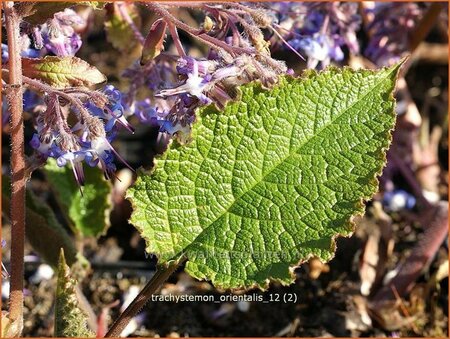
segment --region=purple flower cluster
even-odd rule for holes
[[[405,191],[400,189],[395,189],[397,190],[389,191],[385,192],[383,198],[383,204],[386,209],[390,211],[397,212],[401,210],[406,209],[410,210],[415,207],[416,201],[415,197],[409,193]]]
[[[410,33],[417,23],[420,18],[423,14],[424,8],[413,2],[395,3],[374,3],[368,3],[365,9],[366,15],[370,21],[368,28],[368,34],[370,38],[368,45],[364,52],[366,56],[379,66],[386,66],[391,65],[399,60],[408,52],[408,48]]]
[[[284,38],[290,46],[307,56],[307,68],[316,68],[320,63],[321,68],[326,67],[332,60],[340,63],[344,58],[344,50],[346,49],[355,54],[359,53],[359,45],[357,40],[356,33],[359,29],[361,24],[361,19],[358,13],[358,3],[328,2],[319,3],[315,2],[308,3],[278,3],[274,4],[274,9],[278,12],[279,22],[277,26],[285,37]]]
[[[33,58],[39,57],[41,54],[39,50],[30,47],[31,43],[29,38],[27,35],[23,35],[22,37],[21,35],[21,55],[22,57]],[[2,43],[2,64],[8,63],[9,59],[8,45]]]
[[[61,167],[70,164],[73,169],[76,180],[82,186],[84,182],[83,161],[91,167],[100,166],[106,178],[110,178],[115,172],[114,160],[116,156],[128,166],[112,146],[111,142],[115,139],[119,125],[124,127],[131,131],[134,130],[124,117],[124,109],[121,103],[122,99],[122,93],[109,84],[100,92],[94,92],[81,111],[73,109],[78,121],[74,126],[70,127],[67,121],[67,110],[61,104],[59,98],[55,95],[50,95],[46,98],[47,104],[46,110],[41,112],[36,121],[37,134],[35,133],[30,143],[39,157],[45,160],[50,157],[56,159],[57,165]]]
[[[36,49],[44,48],[49,52],[57,56],[74,56],[80,48],[82,44],[81,38],[74,28],[85,24],[84,20],[74,11],[68,8],[61,12],[55,13],[52,19],[49,20],[44,24],[39,27],[35,27],[33,34]]]

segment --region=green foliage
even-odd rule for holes
[[[115,48],[121,51],[129,51],[135,47],[137,43],[133,30],[123,14],[128,15],[137,27],[141,27],[141,20],[133,3],[126,3],[120,4],[114,3],[107,6],[107,19],[105,22],[105,28],[108,40],[113,46]],[[119,9],[119,6],[122,6],[122,13]]]
[[[107,81],[106,77],[96,68],[80,58],[74,57],[45,56],[44,58],[31,59],[27,58],[22,58],[23,74],[28,77],[40,80],[58,89],[61,89],[69,87],[92,87]]]
[[[26,228],[26,236],[28,241],[32,247],[47,263],[56,268],[58,264],[58,255],[61,248],[65,251],[69,265],[75,264],[77,257],[77,252],[73,240],[61,224],[59,223],[50,207],[45,203],[40,200],[29,190],[26,191],[26,218],[25,222]],[[10,207],[10,181],[8,177],[2,175],[2,207],[4,211],[9,211]]]
[[[71,276],[70,270],[66,263],[63,250],[61,249],[60,257],[58,267],[58,275],[55,308],[55,327],[54,331],[55,337],[77,337],[79,338],[94,337],[94,333],[88,329],[87,322],[87,315],[80,309],[78,300],[76,294],[76,281]]]
[[[147,251],[159,255],[161,264],[182,253],[187,257],[186,271],[196,278],[210,280],[217,286],[232,288],[256,286],[266,288],[271,278],[287,285],[294,280],[289,268],[315,255],[324,261],[332,259],[335,249],[335,236],[349,235],[353,230],[352,216],[364,213],[364,201],[371,198],[378,188],[377,178],[385,163],[385,152],[389,145],[395,121],[393,91],[399,65],[378,71],[329,68],[318,74],[309,70],[301,79],[281,78],[278,85],[267,91],[255,82],[241,87],[241,100],[228,104],[222,112],[212,106],[199,110],[193,130],[193,140],[187,147],[173,143],[168,151],[157,161],[152,176],[141,172],[134,187],[127,192],[134,208],[131,220],[147,241]]]
[[[95,10],[100,10],[104,8],[106,4],[106,2],[102,1],[81,1],[77,4],[84,6],[88,6],[94,9]]]
[[[111,206],[110,199],[111,184],[104,179],[101,171],[97,168],[85,167],[84,171],[85,173],[86,183],[82,190],[83,194],[80,193],[80,189],[73,177],[72,169],[68,167],[58,167],[54,159],[49,159],[45,168],[47,178],[57,195],[59,203],[70,219],[76,231],[86,236],[99,236],[104,233],[109,224],[109,215]]]

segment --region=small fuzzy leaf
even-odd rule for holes
[[[161,264],[181,255],[186,256],[186,271],[198,279],[207,279],[217,286],[234,288],[258,286],[265,289],[272,279],[288,285],[294,279],[291,268],[313,256],[327,262],[334,256],[336,236],[349,236],[354,230],[353,216],[364,213],[365,203],[378,189],[377,177],[385,164],[385,154],[390,142],[395,120],[393,92],[399,65],[377,71],[329,68],[321,73],[306,72],[303,78],[281,77],[278,84],[266,91],[257,82],[242,86],[240,100],[228,104],[222,112],[211,106],[199,110],[192,134],[193,141],[185,147],[174,142],[162,157],[156,160],[154,174],[140,173],[136,182],[127,195],[133,206],[131,221],[147,241],[147,252],[157,254]]]
[[[1,316],[1,333],[0,331],[1,338],[16,338],[21,337],[21,335],[23,328],[23,319],[21,316],[20,318],[13,321],[9,318],[9,313],[6,311],[2,311]]]
[[[47,57],[34,59],[30,58],[22,58],[23,74],[28,77],[40,80],[56,88],[60,89],[70,87],[92,87],[95,85],[105,82],[107,79],[98,69],[90,65],[85,61],[76,57],[67,57],[45,56]]]
[[[83,195],[81,195],[79,187],[74,179],[72,170],[68,167],[59,167],[53,159],[49,159],[45,168],[47,178],[57,195],[60,204],[72,222],[75,229],[85,236],[93,236],[97,237],[103,234],[109,225],[109,215],[111,206],[110,199],[111,186],[109,182],[105,180],[101,171],[98,168],[84,167],[86,182],[82,189]]]
[[[74,242],[62,225],[58,221],[54,213],[48,205],[37,198],[30,189],[26,191],[26,218],[25,222],[26,228],[26,236],[28,241],[34,250],[50,265],[56,268],[58,264],[58,253],[62,247],[67,255],[68,264],[73,265],[77,259],[77,251],[75,247]],[[7,212],[10,208],[10,182],[9,177],[2,176],[2,208]]]
[[[94,337],[94,333],[90,331],[87,325],[87,317],[80,307],[76,294],[76,280],[72,278],[70,270],[66,263],[63,250],[61,249],[58,267],[58,275],[55,308],[55,326],[54,333],[55,337],[77,337],[79,338]]]
[[[95,10],[101,10],[105,7],[107,3],[102,1],[81,1],[77,4],[84,6],[88,6]]]
[[[75,5],[77,3],[71,2],[58,1],[56,2],[18,2],[15,6],[19,13],[25,17],[25,21],[33,25],[37,25],[45,23],[47,20],[52,18],[55,13],[62,11],[66,8],[69,8]]]
[[[160,54],[164,47],[164,40],[166,32],[167,24],[164,20],[160,19],[155,21],[152,26],[145,40],[142,52],[141,60],[140,61],[141,65],[145,65],[148,61],[152,60]]]
[[[112,3],[107,6],[107,18],[105,22],[105,28],[107,35],[107,39],[113,46],[115,48],[121,51],[129,51],[137,45],[137,41],[132,28],[129,23],[123,15],[127,15],[133,21],[137,28],[139,28],[141,24],[141,20],[134,4],[132,3]],[[122,6],[122,12],[120,11],[119,6]]]

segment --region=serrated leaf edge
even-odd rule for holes
[[[379,169],[369,181],[372,194],[361,197],[359,201],[354,206],[355,211],[343,225],[349,232],[345,234],[337,233],[331,237],[330,248],[330,257],[326,260],[318,259],[323,263],[327,262],[333,259],[335,255],[336,246],[336,239],[339,237],[350,237],[354,232],[356,226],[354,221],[354,217],[365,215],[365,203],[370,200],[379,188],[379,183],[378,178],[382,173],[387,161],[386,153],[392,142],[392,133],[395,128],[395,126],[387,132],[387,146],[382,148],[380,154],[380,160],[382,160],[382,164]],[[288,283],[278,278],[268,277],[263,285],[255,283],[237,288],[231,287],[216,281],[212,277],[211,281],[216,288],[227,289],[232,291],[237,290],[248,290],[256,288],[264,291],[269,287],[270,283],[275,282],[285,286],[291,284],[295,278],[294,269],[304,263],[310,260],[315,255],[311,254],[305,258],[300,259],[296,264],[289,264],[289,273],[292,280]],[[393,94],[395,90],[398,72],[407,59],[405,58],[392,67],[384,67],[380,70],[360,69],[356,70],[346,66],[342,68],[342,72],[348,72],[352,73],[363,72],[371,74],[375,74],[381,71],[387,71],[386,78],[395,73],[395,78],[392,90],[389,94],[388,100],[393,103],[392,110],[386,113],[395,116],[395,107],[396,101]],[[173,139],[171,139],[164,153],[156,155],[154,159],[154,165],[150,171],[142,169],[138,169],[138,178],[132,187],[128,190],[125,197],[130,203],[134,212],[136,206],[133,200],[134,190],[135,185],[140,179],[139,174],[153,175],[158,165],[159,161],[163,160],[167,153],[172,147],[177,148],[186,146]],[[339,72],[341,69],[334,66],[328,66],[325,70],[318,72],[314,70],[308,70],[302,73],[299,77],[287,76],[281,76],[289,82],[296,81],[305,81],[322,74]],[[201,120],[200,109],[196,110],[196,119],[191,132],[191,140],[193,140],[197,135]],[[258,92],[267,90],[260,81],[253,81],[243,86],[254,86],[253,90]],[[220,113],[217,107],[213,103],[207,106],[202,108],[204,114],[211,110],[218,111],[215,113]],[[133,223],[133,212],[128,220],[142,234],[143,228]],[[206,280],[206,278],[188,270],[189,274],[200,280]],[[241,99],[243,93],[241,88],[237,88],[238,95],[236,101]],[[144,238],[146,245],[146,250],[151,247],[150,240]],[[273,89],[280,85],[280,81],[270,89]],[[179,257],[183,253],[176,253],[174,257]],[[188,257],[186,263],[190,262]],[[231,104],[235,101],[227,103]]]

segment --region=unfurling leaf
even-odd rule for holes
[[[140,61],[141,65],[145,65],[148,61],[152,60],[159,55],[164,48],[164,41],[166,32],[167,24],[163,19],[157,19],[153,24],[145,40],[142,52],[141,60]]]
[[[76,287],[77,283],[71,276],[70,270],[66,263],[63,250],[61,249],[58,267],[58,275],[55,308],[55,327],[54,331],[55,337],[73,337],[77,338],[95,337],[94,333],[88,329],[87,322],[87,316],[79,306],[79,303],[76,294]]]
[[[385,154],[391,140],[391,134],[395,121],[393,91],[400,63],[391,68],[376,71],[329,68],[321,73],[306,72],[304,78],[281,77],[278,84],[268,91],[256,83],[241,86],[241,100],[228,104],[222,112],[211,106],[198,110],[191,144],[184,146],[174,143],[164,155],[156,161],[154,173],[150,175],[141,173],[128,194],[134,209],[131,220],[146,240],[148,252],[158,254],[160,264],[181,255],[187,258],[186,271],[198,279],[209,279],[217,286],[232,288],[256,286],[265,288],[272,279],[287,285],[293,281],[292,267],[314,256],[326,262],[334,256],[336,237],[350,235],[354,229],[352,217],[365,211],[364,202],[377,191],[378,183],[377,178],[386,162]]]
[[[99,236],[103,234],[109,225],[109,215],[111,206],[110,199],[111,186],[109,182],[104,179],[101,171],[97,168],[86,167],[84,170],[86,178],[86,183],[83,187],[83,195],[80,194],[79,187],[73,177],[73,173],[71,169],[67,167],[59,167],[53,159],[49,159],[45,168],[47,178],[55,192],[63,210],[70,219],[76,231],[85,236]]]
[[[107,79],[98,69],[90,65],[85,61],[76,57],[67,57],[45,56],[47,57],[34,59],[28,58],[22,58],[23,74],[28,77],[40,80],[56,88],[60,89],[70,87],[92,87],[95,85],[105,82]]]

